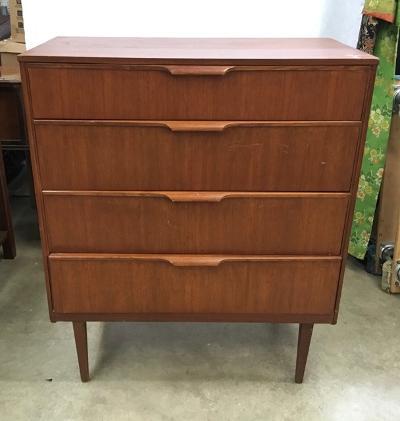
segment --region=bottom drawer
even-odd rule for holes
[[[281,315],[328,315],[333,313],[338,282],[341,261],[340,257],[314,258],[302,257],[219,256],[163,255],[90,255],[56,254],[50,256],[49,261],[53,308],[56,313],[109,314],[172,314],[258,314]]]

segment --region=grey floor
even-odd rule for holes
[[[18,257],[13,261],[0,260],[0,421],[45,420],[219,420],[352,420],[400,420],[400,297],[387,295],[378,288],[378,279],[369,275],[354,261],[349,261],[346,271],[339,323],[335,326],[315,326],[304,384],[296,385],[293,380],[297,334],[297,326],[259,324],[89,323],[89,346],[92,382],[80,384],[71,325],[67,323],[51,324],[48,320],[39,240],[29,199],[20,198],[13,201],[17,237]]]

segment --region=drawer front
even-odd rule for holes
[[[98,122],[99,127],[88,123],[74,124],[36,124],[35,129],[42,188],[49,190],[195,190],[244,191],[349,191],[359,132],[358,126],[274,126],[264,122],[254,126],[244,122],[145,122],[127,123],[120,122],[116,125]]]
[[[204,313],[275,314],[327,315],[333,313],[340,268],[340,259],[324,260],[262,261],[225,261],[214,267],[204,266],[196,266],[196,256],[192,261],[192,266],[176,267],[161,256],[143,259],[122,258],[63,258],[50,256],[49,260],[51,287],[54,311],[58,313]]]
[[[234,67],[229,68],[216,66],[93,66],[89,67],[75,65],[30,65],[28,69],[33,114],[33,118],[100,119],[130,119],[257,120],[361,120],[363,101],[368,78],[368,68],[362,66],[346,67],[276,67],[272,66]]]
[[[61,194],[48,192],[44,197],[47,235],[51,252],[150,253],[251,254],[301,254],[340,255],[348,198],[348,194],[300,194],[236,193],[180,192],[144,192],[108,193],[94,192],[90,194],[83,192]]]

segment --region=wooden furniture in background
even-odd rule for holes
[[[12,221],[10,202],[5,170],[2,150],[8,149],[9,144],[21,137],[21,128],[26,126],[22,123],[23,119],[22,99],[20,94],[21,90],[21,82],[18,75],[9,75],[5,76],[0,76],[0,243],[3,248],[3,256],[6,258],[14,258],[16,255],[16,249],[14,231]],[[25,147],[29,150],[25,135],[23,136]]]
[[[31,160],[27,134],[24,105],[22,95],[21,78],[19,74],[7,74],[0,76],[0,141],[3,151],[8,151],[12,152],[19,151],[25,157],[26,170],[29,192],[32,199],[32,207],[36,206],[33,199],[34,193]]]
[[[29,146],[27,139],[25,120],[24,108],[22,96],[21,79],[19,74],[2,74],[0,77],[0,148],[4,151],[22,151],[25,156],[29,186],[33,195],[33,185]],[[0,228],[3,232],[1,236],[3,239],[4,256],[10,258],[14,258],[16,254],[15,240],[11,218],[10,198],[8,192],[7,183],[3,159],[3,155],[1,155],[2,174],[1,189],[2,187],[1,202],[2,206]]]
[[[11,259],[15,258],[16,254],[16,249],[13,225],[12,224],[12,220],[10,204],[3,158],[1,144],[0,142],[0,244],[3,249],[3,257],[7,259]]]
[[[26,152],[29,158],[29,146],[26,134],[24,108],[21,89],[21,81],[20,76],[16,74],[17,75],[8,75],[0,76],[0,143],[2,144],[3,150],[22,150]]]
[[[44,256],[50,320],[73,322],[82,381],[89,380],[86,321],[94,320],[224,321],[284,322],[300,324],[295,382],[302,382],[314,323],[336,323],[346,255],[377,59],[328,39],[135,39],[57,38],[20,56]]]

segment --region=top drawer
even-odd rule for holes
[[[268,66],[212,66],[96,65],[40,64],[28,66],[28,73],[34,119],[132,119],[253,120],[361,120],[364,94],[368,78],[368,68],[361,66],[306,66],[290,66],[286,67]]]

